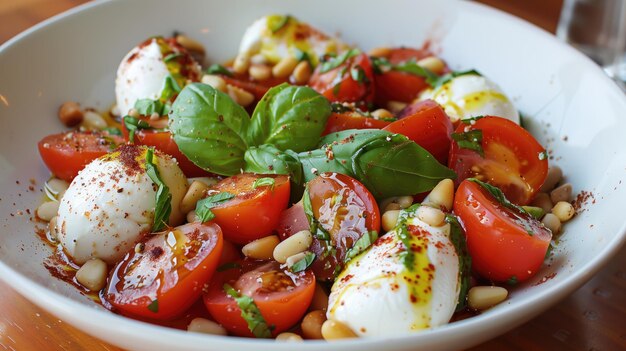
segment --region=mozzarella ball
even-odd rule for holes
[[[128,113],[137,100],[146,99],[156,100],[161,98],[165,83],[166,77],[170,75],[175,78],[181,89],[189,82],[198,82],[201,76],[201,67],[184,48],[171,39],[156,37],[148,40],[131,50],[123,59],[118,69],[115,88],[117,105],[122,116]]]
[[[67,253],[76,263],[81,264],[92,258],[98,258],[110,264],[116,263],[130,250],[143,235],[151,232],[155,213],[157,187],[146,173],[146,154],[147,148],[143,146],[123,145],[116,151],[93,161],[84,168],[72,182],[61,201],[58,214],[57,226],[58,238]],[[175,160],[169,156],[156,151],[153,158],[161,179],[172,195],[171,203],[172,210],[168,223],[171,227],[180,224],[183,218],[179,205],[187,187],[186,179]]]
[[[348,264],[332,286],[327,317],[345,324],[360,336],[385,336],[405,334],[439,326],[448,323],[455,310],[458,301],[460,288],[460,278],[458,257],[454,246],[450,240],[450,225],[446,224],[439,227],[433,227],[421,221],[416,217],[409,217],[406,222],[414,259],[412,263],[405,264],[403,257],[408,250],[399,237],[401,226],[380,237],[369,250],[354,259]]]
[[[473,74],[467,74],[456,77],[434,90],[429,89],[422,93],[419,100],[431,99],[440,104],[453,122],[460,120],[478,116],[499,116],[510,120],[519,125],[520,119],[518,111],[510,100],[504,93],[499,86],[485,77]]]

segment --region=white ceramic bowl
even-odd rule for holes
[[[297,347],[301,350],[444,350],[466,348],[498,335],[530,319],[582,285],[619,249],[625,238],[625,216],[615,214],[626,198],[626,182],[621,184],[626,172],[626,140],[623,136],[626,99],[614,84],[591,61],[546,33],[514,17],[468,2],[394,0],[365,5],[359,1],[318,0],[314,1],[275,0],[207,1],[136,0],[91,3],[40,24],[6,43],[0,49],[0,276],[26,297],[64,320],[89,333],[120,347],[141,350],[292,350],[293,345],[270,341],[197,335],[138,322],[107,312],[66,284],[51,277],[41,263],[51,252],[35,235],[29,216],[20,212],[36,207],[42,196],[39,191],[28,191],[29,179],[35,178],[38,190],[48,175],[36,151],[36,142],[44,136],[62,129],[56,117],[57,107],[66,100],[76,100],[88,106],[106,108],[113,100],[114,74],[119,61],[129,49],[146,38],[156,34],[168,35],[174,30],[185,32],[206,44],[210,60],[218,61],[233,57],[244,29],[256,18],[269,13],[290,13],[365,49],[383,45],[419,46],[427,39],[432,39],[435,48],[455,69],[476,68],[502,86],[529,119],[529,128],[550,151],[577,192],[583,190],[592,191],[596,201],[569,223],[552,260],[534,279],[516,289],[506,302],[479,316],[403,338],[363,339],[333,343],[307,342]],[[540,285],[533,285],[553,272],[557,275]]]

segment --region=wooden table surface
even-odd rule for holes
[[[590,281],[567,299],[528,323],[471,350],[626,350],[626,247],[613,260]],[[120,350],[83,333],[42,310],[22,297],[6,284],[0,281],[0,350],[76,350],[111,351]],[[0,0],[0,44],[16,34],[48,17],[85,2],[87,0]],[[520,16],[554,33],[562,4],[561,0],[484,0],[480,1]]]

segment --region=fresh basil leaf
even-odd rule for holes
[[[302,86],[291,86],[287,84],[282,84],[270,89],[256,106],[246,134],[248,146],[258,146],[264,144],[272,144],[281,151],[289,149],[298,152],[309,150],[315,147],[326,125],[327,120],[331,112],[330,104],[326,98],[311,88]]]
[[[240,264],[236,262],[229,262],[221,265],[216,269],[217,272],[221,272],[226,271],[232,269],[237,269],[242,268],[241,264]]]
[[[471,269],[472,261],[468,251],[464,232],[455,215],[448,214],[446,217],[446,222],[450,224],[450,239],[455,248],[459,261],[460,289],[458,303],[456,307],[456,311],[461,311],[465,309],[467,305],[467,294],[470,287]]]
[[[154,151],[152,148],[147,148],[145,160],[146,172],[149,177],[158,187],[156,194],[156,203],[152,228],[152,232],[158,232],[166,226],[172,210],[171,201],[172,203],[172,196],[167,185],[162,181],[157,166],[153,163]]]
[[[271,190],[272,188],[273,190],[275,183],[275,178],[265,177],[264,178],[260,178],[256,180],[253,184],[252,188],[255,189],[262,186],[269,186]]]
[[[174,97],[181,92],[181,88],[175,78],[171,75],[166,76],[164,82],[164,86],[161,93],[160,99],[163,101],[168,101]]]
[[[389,62],[387,58],[381,57],[371,57],[372,65],[373,65],[373,69],[376,74],[381,74],[390,70],[393,68],[393,65]]]
[[[141,115],[146,116],[150,116],[155,113],[160,116],[164,116],[164,109],[165,105],[159,100],[144,99],[140,99],[135,102],[134,109]]]
[[[172,53],[164,57],[163,62],[167,63],[171,61],[175,60],[178,58],[183,56],[183,54],[181,53]]]
[[[529,213],[522,207],[514,204],[507,199],[504,194],[499,188],[487,183],[481,181],[475,178],[467,178],[467,180],[475,183],[479,185],[495,198],[499,203],[508,208],[516,211],[520,213],[529,215]]]
[[[539,220],[542,218],[545,213],[545,212],[542,208],[533,206],[522,206],[525,212],[529,214],[536,219]]]
[[[461,122],[467,125],[471,125],[475,124],[475,122],[485,117],[485,116],[480,115],[482,116],[475,116],[468,118],[461,119]]]
[[[473,70],[459,71],[454,71],[442,76],[438,77],[437,79],[426,82],[428,83],[435,89],[449,82],[453,79],[460,76],[467,75],[476,75],[481,76],[483,75],[476,70],[472,69]]]
[[[315,253],[310,252],[306,252],[305,257],[297,262],[290,268],[291,272],[296,273],[304,271],[312,264],[316,257]]]
[[[260,311],[251,297],[241,294],[228,284],[224,284],[223,288],[227,295],[234,299],[241,311],[241,316],[246,322],[249,329],[256,338],[271,338],[272,329],[268,325]]]
[[[149,310],[154,313],[158,313],[159,309],[158,299],[155,299],[147,306],[148,310]]]
[[[289,21],[291,17],[291,16],[286,15],[286,16],[277,15],[273,15],[268,18],[267,22],[268,28],[272,31],[270,32],[275,33],[282,29]]]
[[[118,128],[114,127],[107,127],[102,130],[110,135],[121,136],[123,136],[123,135],[122,131]]]
[[[357,49],[351,49],[344,52],[338,56],[329,59],[321,64],[320,69],[320,73],[325,73],[336,68],[340,66],[349,59],[360,54],[362,52]]]
[[[127,115],[123,117],[122,121],[129,133],[129,141],[134,144],[134,137],[137,130],[144,129],[155,129],[146,122],[146,121]]]
[[[233,76],[233,73],[225,67],[219,64],[212,64],[212,65],[208,67],[207,72],[209,74],[221,74],[227,76]]]
[[[306,51],[301,50],[297,48],[294,48],[293,54],[296,59],[298,62],[305,61],[310,62],[308,63],[312,66],[310,67],[315,67],[314,66],[311,59],[309,55]]]
[[[460,148],[472,150],[477,152],[480,156],[484,158],[484,151],[482,147],[482,143],[483,137],[482,130],[476,129],[465,132],[459,133],[452,133],[452,138],[457,144]]]
[[[432,155],[415,143],[404,136],[381,130],[347,130],[328,135],[321,140],[321,147],[315,150],[301,153],[298,156],[302,164],[306,182],[313,179],[317,173],[326,172],[335,172],[345,174],[358,180],[365,185],[376,198],[380,199],[395,196],[420,193],[430,190],[436,186],[440,180],[448,178],[455,179],[456,175],[453,171],[438,163]]]
[[[378,239],[378,235],[377,231],[370,231],[359,238],[347,252],[345,257],[344,262],[347,263],[358,255],[366,250]]]
[[[297,185],[302,185],[303,181],[302,167],[298,159],[298,154],[290,150],[281,151],[272,145],[265,145],[254,147],[250,147],[245,153],[245,166],[244,171],[259,174],[282,174],[289,175],[291,182]]]
[[[551,241],[547,249],[545,256],[544,255],[544,260],[548,259],[551,256],[554,249],[554,246],[553,241]]]
[[[249,118],[247,112],[227,95],[206,84],[193,83],[186,86],[175,101],[170,114],[170,129],[177,145],[182,153],[194,163],[200,167],[215,174],[230,176],[238,173],[245,167],[244,156],[247,146],[243,136],[249,124]]]
[[[209,196],[205,198],[198,201],[196,205],[196,214],[202,223],[207,222],[215,218],[215,214],[210,210],[213,208],[235,197],[235,195],[231,193],[227,192],[222,192],[217,194]]]
[[[351,78],[359,84],[365,84],[369,82],[364,70],[361,66],[355,66],[350,70]]]
[[[396,225],[394,229],[396,232],[398,237],[403,244],[406,249],[400,253],[400,259],[407,270],[412,271],[415,269],[415,253],[410,248],[412,247],[411,242],[411,234],[408,230],[408,226],[407,222],[409,217],[415,216],[417,210],[422,204],[415,204],[407,208],[400,211]]]
[[[426,68],[418,65],[415,59],[411,59],[404,62],[392,66],[392,70],[409,73],[417,76],[425,78],[427,83],[435,82],[438,78],[439,80],[439,76]]]

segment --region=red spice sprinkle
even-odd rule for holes
[[[577,213],[581,213],[585,211],[584,207],[589,203],[594,204],[595,204],[595,197],[593,193],[589,191],[582,190],[576,197],[572,204]]]

